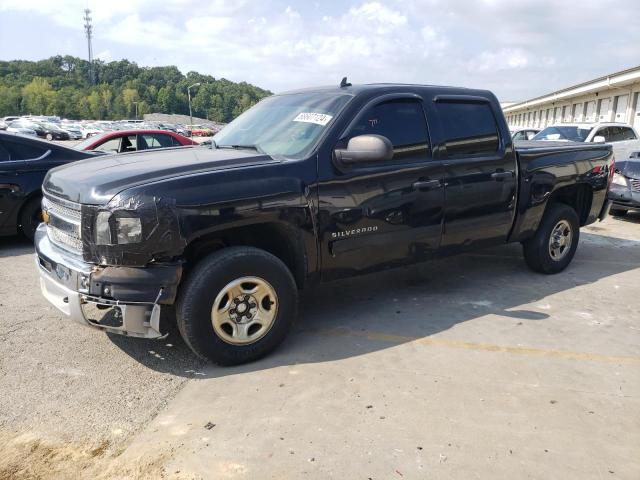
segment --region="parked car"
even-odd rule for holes
[[[35,136],[36,137],[38,136],[36,131],[32,129],[24,127],[18,126],[14,126],[11,124],[9,124],[6,130],[7,132],[20,134],[23,135]]]
[[[193,145],[197,143],[174,132],[162,130],[152,130],[137,129],[133,130],[123,130],[108,132],[88,138],[88,139],[75,145],[74,148],[78,150],[93,150],[108,153],[120,153],[159,148],[189,145]]]
[[[8,128],[8,124],[5,121],[1,120],[0,121],[0,130],[6,130]]]
[[[44,138],[50,141],[53,140],[69,140],[70,136],[69,132],[59,127],[57,124],[49,122],[37,122],[38,125],[43,129],[44,133]]]
[[[187,129],[189,130],[191,136],[210,136],[214,133],[212,129],[208,127],[201,125],[187,125]]]
[[[16,120],[20,119],[20,117],[18,116],[6,116],[1,119],[1,120],[8,124],[9,123]]]
[[[634,152],[640,150],[640,138],[634,128],[628,124],[611,122],[609,123],[586,123],[560,124],[547,127],[535,136],[532,140],[561,141],[570,141],[590,143],[607,143],[612,145],[615,158],[620,159],[626,159]]]
[[[69,134],[70,139],[74,140],[78,140],[83,138],[82,129],[78,124],[60,123],[60,128],[65,131]]]
[[[523,140],[531,140],[534,136],[540,132],[540,129],[534,128],[519,128],[510,130],[512,136],[512,140],[516,141]]]
[[[562,271],[573,260],[582,227],[607,216],[606,196],[613,165],[611,145],[531,142],[514,146],[497,97],[485,90],[392,84],[352,86],[344,81],[340,87],[304,90],[266,98],[225,127],[208,147],[158,150],[104,157],[58,168],[48,173],[43,186],[47,224],[40,225],[35,238],[43,296],[72,319],[105,331],[147,338],[161,338],[160,312],[176,312],[178,328],[191,350],[222,365],[252,361],[274,349],[287,335],[296,313],[299,289],[324,281],[510,242],[523,243],[525,262],[535,271],[550,274]]]
[[[81,152],[34,138],[30,138],[6,132],[0,132],[0,235],[13,235],[21,231],[26,237],[33,239],[36,227],[41,220],[41,186],[48,169],[70,162],[95,156],[92,152]]]
[[[19,118],[19,119],[12,121],[8,124],[10,128],[11,127],[15,129],[19,129],[21,128],[33,131],[35,132],[37,136],[44,138],[46,135],[46,130],[39,124],[31,120],[24,118]],[[17,133],[22,133],[20,132],[14,132]]]
[[[177,133],[186,137],[191,137],[191,130],[187,127],[183,125],[178,124],[177,126],[176,124],[176,133]]]
[[[616,162],[615,173],[613,177],[611,188],[609,192],[609,198],[613,203],[610,211],[613,216],[624,216],[630,211],[640,211],[640,152],[635,152],[627,159]]]

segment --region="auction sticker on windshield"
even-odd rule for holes
[[[301,112],[292,120],[295,122],[299,122],[312,123],[324,126],[334,117],[326,114],[306,112]]]

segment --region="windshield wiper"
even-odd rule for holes
[[[217,148],[221,148],[221,149],[225,148],[232,149],[244,149],[253,150],[259,153],[263,154],[265,153],[260,147],[256,145],[246,144],[232,144],[230,145],[217,145]]]

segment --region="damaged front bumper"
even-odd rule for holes
[[[160,313],[162,305],[169,305],[174,303],[182,271],[181,265],[161,265],[142,268],[133,267],[104,267],[86,263],[81,259],[51,244],[47,235],[46,226],[42,223],[37,230],[35,238],[37,268],[40,274],[40,283],[42,292],[46,299],[67,316],[79,323],[101,329],[108,332],[143,338],[159,338],[163,336],[160,327]]]

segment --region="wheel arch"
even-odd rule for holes
[[[43,194],[41,189],[37,189],[26,195],[17,210],[16,221],[16,227],[19,231],[22,227],[21,220],[24,210],[30,201],[31,202],[34,198],[42,198]]]
[[[303,289],[307,275],[308,253],[304,241],[298,229],[288,223],[277,221],[266,221],[258,223],[225,228],[202,235],[194,239],[186,246],[183,256],[186,262],[185,274],[202,258],[211,253],[227,247],[238,246],[249,246],[261,249],[270,253],[280,259],[290,270],[299,289]]]
[[[573,208],[576,212],[580,221],[580,227],[587,224],[593,200],[593,190],[590,184],[582,183],[577,183],[575,184],[561,187],[553,191],[546,203],[545,210],[545,214],[550,204],[557,203],[563,203]]]

